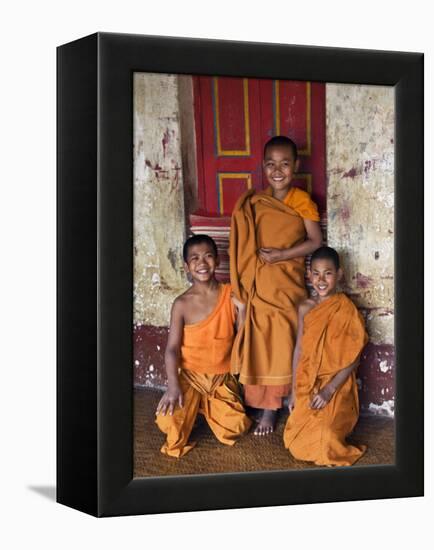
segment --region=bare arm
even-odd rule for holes
[[[246,315],[246,304],[243,303],[236,298],[233,292],[231,294],[231,298],[234,305],[236,309],[237,314],[236,317],[236,330],[238,333],[244,324]]]
[[[292,384],[291,391],[289,395],[288,406],[289,412],[291,413],[295,406],[295,395],[296,375],[298,364],[302,349],[301,343],[302,343],[303,330],[304,316],[312,307],[309,303],[305,302],[299,306],[298,315],[298,327],[297,334],[296,343],[293,355],[292,368]]]
[[[278,261],[288,260],[310,254],[322,245],[322,235],[320,226],[318,222],[306,219],[303,219],[306,232],[306,237],[305,241],[293,247],[281,249],[273,248],[259,248],[259,254],[262,259],[268,263],[274,263]]]
[[[355,362],[348,366],[342,369],[331,379],[329,383],[324,386],[313,398],[311,404],[311,408],[316,409],[320,409],[324,407],[331,399],[335,393],[345,382],[349,377],[353,371],[357,368],[359,361],[358,357]]]
[[[177,403],[181,408],[183,405],[183,397],[179,383],[178,372],[178,363],[182,340],[184,321],[182,310],[182,303],[177,299],[172,306],[169,334],[165,354],[165,363],[168,380],[168,388],[157,406],[156,414],[172,414]]]

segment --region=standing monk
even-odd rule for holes
[[[304,257],[318,248],[322,241],[317,207],[306,192],[292,186],[291,182],[298,169],[297,147],[293,141],[283,136],[275,136],[267,142],[264,149],[263,170],[269,186],[264,192],[247,191],[236,203],[232,216],[230,243],[231,283],[235,297],[247,305],[245,325],[237,336],[232,355],[232,372],[239,375],[239,380],[244,386],[245,404],[262,410],[254,435],[266,435],[273,432],[277,410],[282,407],[282,399],[288,395],[291,384],[291,365],[297,331],[297,307],[306,297],[304,277]]]

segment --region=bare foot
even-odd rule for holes
[[[245,406],[246,413],[255,423],[259,422],[261,418],[263,413],[263,409],[259,409],[247,406]]]
[[[277,410],[268,410],[264,409],[262,416],[254,432],[254,435],[266,435],[270,434],[274,431],[274,427],[277,414]]]

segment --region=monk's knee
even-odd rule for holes
[[[156,417],[155,421],[158,427],[163,433],[167,433],[174,424],[174,421],[173,416],[167,415],[158,414]]]

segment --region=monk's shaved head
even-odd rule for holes
[[[327,246],[322,246],[313,252],[311,259],[311,267],[316,260],[325,260],[323,259],[330,260],[334,265],[337,271],[340,267],[340,261],[339,256],[335,249]]]
[[[183,258],[186,263],[187,261],[189,251],[192,246],[205,243],[210,246],[216,258],[218,255],[218,251],[217,246],[214,240],[209,236],[205,234],[197,234],[187,239],[183,247]]]
[[[267,150],[272,147],[285,147],[289,148],[292,152],[294,161],[297,160],[298,155],[296,143],[286,136],[279,135],[273,137],[267,141],[264,147],[264,158],[266,158]]]

